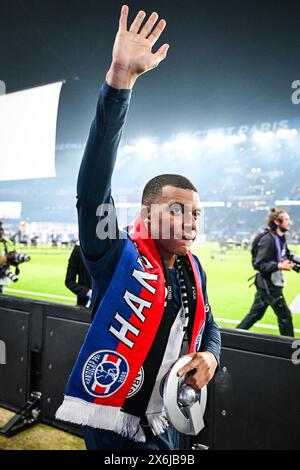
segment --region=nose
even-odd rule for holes
[[[198,225],[199,221],[195,215],[193,215],[192,220],[192,224],[193,230],[197,230]]]
[[[183,222],[183,229],[188,232],[191,231],[196,231],[198,226],[198,224],[196,216],[189,212],[187,216],[184,217]]]

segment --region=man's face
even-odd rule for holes
[[[279,223],[277,224],[276,224],[281,231],[282,232],[284,233],[288,231],[291,224],[291,221],[288,213],[287,212],[283,212],[280,216],[280,221],[275,221]]]
[[[161,193],[148,210],[148,228],[160,251],[173,255],[185,255],[188,251],[197,235],[200,212],[200,205],[199,196],[197,192],[187,189],[183,189],[168,185],[163,187]]]

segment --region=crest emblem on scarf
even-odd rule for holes
[[[130,398],[136,394],[140,389],[143,384],[144,380],[144,370],[142,366],[132,384],[132,385],[127,397]]]
[[[112,395],[123,385],[128,375],[129,369],[128,364],[125,358],[117,352],[109,350],[99,350],[92,354],[87,360],[84,366],[82,374],[82,380],[85,390],[91,395],[95,397],[103,397]]]

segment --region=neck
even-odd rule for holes
[[[278,226],[276,229],[276,234],[280,236],[284,235],[284,234]]]
[[[158,246],[158,250],[164,262],[165,266],[169,269],[174,268],[175,263],[176,259],[176,255],[175,254],[171,254],[162,249]]]
[[[168,269],[174,268],[175,263],[176,259],[176,255],[172,255],[171,257],[166,257],[162,256],[163,259],[165,264]]]

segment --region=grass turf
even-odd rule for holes
[[[208,280],[207,284],[210,303],[215,316],[220,326],[231,328],[235,327],[235,323],[243,318],[250,308],[255,292],[255,286],[249,288],[247,280],[254,272],[251,267],[251,260],[249,251],[234,249],[227,251],[223,259],[217,249],[217,244],[208,243],[193,250],[200,260],[207,274]],[[70,249],[47,247],[20,249],[18,250],[31,255],[31,262],[20,265],[21,271],[19,281],[5,288],[5,293],[29,298],[66,303],[70,305],[75,304],[76,300],[75,296],[65,287],[64,282],[67,264],[70,253]],[[287,284],[283,292],[289,305],[300,291],[300,274],[292,272],[286,274]],[[263,324],[277,327],[277,319],[271,308],[268,309],[262,320],[251,329],[256,332],[274,334],[279,334],[278,329],[273,329],[257,326]],[[294,327],[299,330],[295,336],[300,337],[300,315],[293,315]],[[210,256],[214,253],[214,259]],[[62,296],[62,298],[50,296]],[[20,293],[18,290],[25,291]]]
[[[85,445],[83,439],[74,435],[44,424],[39,423],[9,438],[3,435],[0,435],[0,449],[3,450],[80,450],[85,450]],[[0,408],[0,427],[4,426],[15,414],[15,413],[3,408]]]

